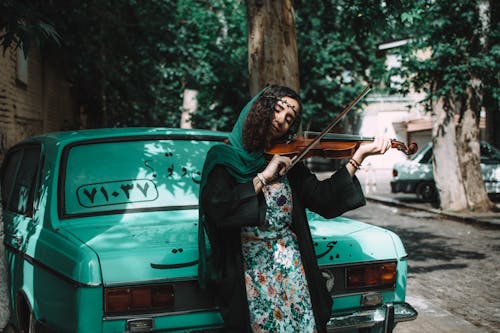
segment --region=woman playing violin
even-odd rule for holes
[[[272,85],[260,92],[243,109],[229,137],[229,143],[214,146],[207,155],[202,175],[200,194],[200,280],[214,287],[227,332],[326,332],[326,324],[330,316],[332,302],[316,262],[311,234],[305,212],[306,208],[328,218],[332,218],[365,204],[365,199],[355,174],[366,156],[385,153],[392,145],[389,139],[377,138],[372,142],[360,146],[354,153],[350,161],[327,179],[320,181],[301,162],[288,169],[292,161],[289,157],[274,155],[268,163],[264,151],[275,142],[294,134],[297,130],[300,118],[301,107],[299,95],[290,88]],[[209,244],[211,254],[206,250]]]

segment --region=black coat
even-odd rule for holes
[[[223,166],[216,166],[210,174],[200,200],[204,211],[208,234],[215,262],[217,279],[215,283],[218,304],[224,319],[227,332],[250,332],[248,305],[245,286],[240,234],[241,227],[250,226],[263,226],[265,219],[265,200],[262,192],[255,193],[253,181],[238,184]],[[319,214],[326,218],[332,218],[365,204],[365,200],[357,177],[351,177],[345,167],[339,170],[326,180],[320,181],[303,165],[299,163],[287,174],[292,190],[293,199],[292,230],[296,234],[310,292],[318,332],[326,332],[326,324],[330,317],[332,301],[318,267],[315,255],[312,238],[305,212],[306,208]]]

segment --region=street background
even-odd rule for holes
[[[500,235],[500,213],[484,213],[480,214],[468,213],[443,212],[417,199],[414,194],[392,194],[390,188],[390,181],[392,177],[392,168],[364,168],[356,172],[367,198],[367,205],[347,213],[344,216],[389,229],[400,236],[408,254],[408,272],[406,300],[420,313],[415,321],[399,324],[393,332],[399,333],[495,333],[500,332],[500,279],[500,256],[498,256]],[[328,177],[331,173],[318,173],[319,178]],[[496,203],[500,210],[500,203]]]

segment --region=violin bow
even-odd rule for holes
[[[302,152],[294,157],[291,161],[291,163],[287,170],[288,171],[290,169],[303,159],[311,149],[313,149],[330,130],[337,125],[339,121],[343,118],[345,114],[351,110],[365,95],[369,93],[372,88],[372,84],[370,84],[362,90],[360,94],[345,107],[342,112],[338,114],[336,118],[311,142]]]

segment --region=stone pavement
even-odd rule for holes
[[[406,301],[414,307],[418,312],[418,316],[415,321],[405,323],[401,323],[396,326],[394,333],[421,333],[425,332],[434,333],[487,333],[486,329],[477,327],[462,318],[455,315],[434,304],[430,301],[417,295],[413,296],[406,296]]]

